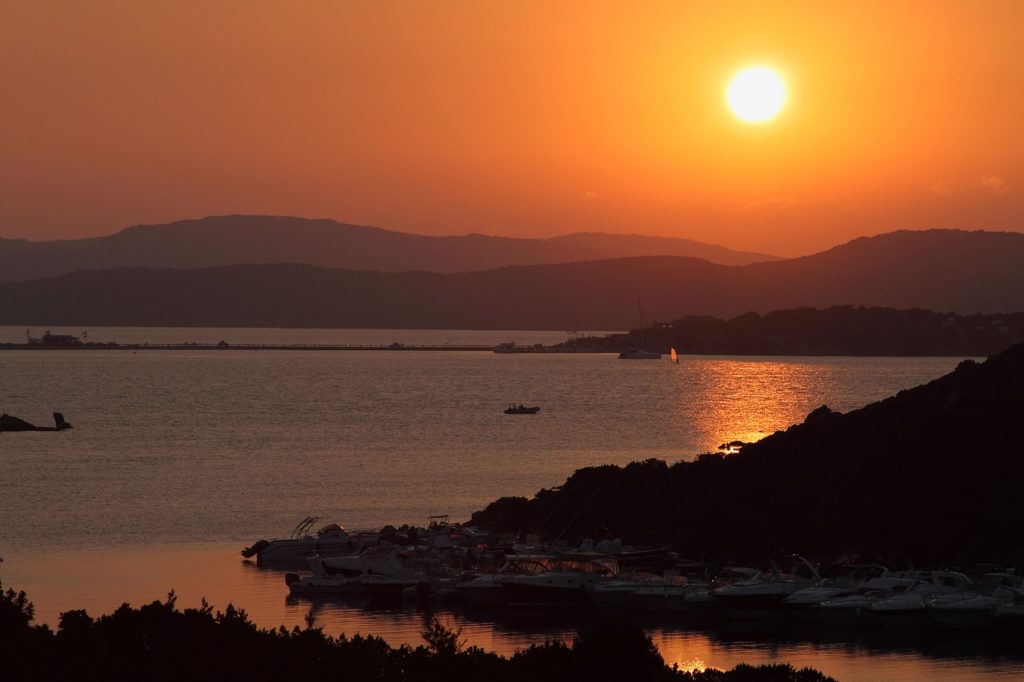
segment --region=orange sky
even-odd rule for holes
[[[45,239],[105,234],[127,225],[227,213],[267,213],[322,217],[428,234],[483,233],[533,237],[592,229],[680,236],[785,255],[810,252],[861,235],[903,228],[946,227],[1024,230],[1024,2],[782,3],[750,2],[383,2],[379,1],[49,2],[6,0],[0,7],[0,236]],[[723,92],[732,72],[753,62],[774,65],[787,80],[790,100],[777,121],[756,126],[739,122],[727,111]]]

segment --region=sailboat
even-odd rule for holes
[[[671,349],[670,347],[670,354],[671,362],[678,364],[679,360],[678,359],[678,355],[676,350],[673,346]]]
[[[641,342],[639,348],[630,348],[625,350],[619,354],[619,359],[652,360],[656,360],[660,359],[662,354],[659,352],[645,350],[644,331],[645,327],[642,307],[638,299],[638,305],[640,320],[640,332]]]

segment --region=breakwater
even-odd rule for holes
[[[61,351],[106,351],[125,350],[138,351],[169,350],[173,351],[212,350],[291,351],[445,351],[468,352],[495,352],[495,346],[475,344],[307,344],[237,344],[224,342],[214,343],[182,343],[178,344],[156,343],[112,343],[86,343],[62,345],[31,343],[0,343],[0,350]],[[589,349],[580,349],[540,345],[517,347],[513,350],[503,350],[502,353],[607,353],[612,351]]]

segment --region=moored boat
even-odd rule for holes
[[[872,604],[877,600],[889,595],[889,591],[880,591],[875,593],[870,592],[851,594],[823,601],[814,608],[814,612],[821,621],[827,624],[837,626],[865,626],[877,623],[877,617],[872,610]]]
[[[641,360],[660,360],[662,356],[661,352],[654,351],[650,351],[640,348],[630,348],[620,352],[618,359]]]
[[[628,348],[620,353],[618,359],[637,360],[660,360],[662,352],[645,350],[645,325],[642,306],[638,300],[638,307],[640,322],[640,347]]]
[[[958,571],[936,570],[922,574],[921,579],[907,590],[881,598],[871,604],[872,612],[880,624],[887,628],[904,631],[909,630],[920,631],[931,624],[926,610],[927,604],[941,594],[948,594],[961,591],[972,583],[971,579]]]
[[[762,574],[748,580],[739,581],[713,590],[714,598],[724,606],[729,617],[738,619],[763,617],[771,614],[782,615],[785,598],[801,589],[818,584],[821,580],[816,567],[801,557],[797,557],[790,573],[773,572],[769,574]]]
[[[493,605],[506,603],[506,596],[501,584],[517,575],[534,574],[546,571],[550,568],[549,562],[550,556],[514,555],[506,558],[505,562],[496,573],[485,573],[471,577],[456,584],[455,589],[457,593],[471,603],[481,605]]]
[[[517,606],[552,605],[582,605],[590,602],[590,592],[597,583],[608,581],[618,573],[618,566],[613,558],[597,555],[574,554],[546,558],[547,569],[537,573],[511,576],[501,584],[507,603]]]
[[[799,620],[802,615],[808,615],[812,609],[824,601],[847,596],[863,590],[883,589],[889,586],[889,572],[885,567],[871,564],[864,565],[852,564],[838,567],[836,577],[827,577],[817,584],[797,590],[784,599],[785,605]]]
[[[372,531],[365,531],[350,533],[336,523],[327,524],[311,535],[310,531],[321,517],[306,517],[293,530],[289,538],[268,540],[259,540],[240,552],[245,559],[255,557],[257,566],[272,565],[304,564],[306,559],[315,554],[321,556],[339,556],[358,553],[365,548],[378,542],[380,535]]]
[[[987,629],[993,625],[996,612],[1000,607],[1024,603],[1024,594],[1021,577],[1010,573],[990,573],[982,575],[977,583],[970,585],[958,592],[940,595],[927,603],[926,610],[933,623],[942,628],[980,630]]]

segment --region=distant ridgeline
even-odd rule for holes
[[[1024,313],[989,315],[962,315],[917,309],[905,310],[877,307],[834,306],[825,309],[801,308],[772,312],[765,315],[750,312],[728,320],[704,315],[691,315],[666,323],[657,323],[643,331],[646,347],[665,352],[672,346],[684,354],[828,355],[897,356],[988,356],[1024,340]],[[578,346],[614,352],[640,345],[639,329],[627,333],[600,338],[586,337],[574,342]]]
[[[636,324],[639,298],[647,320],[670,320],[684,312],[728,318],[751,310],[758,312],[846,304],[995,315],[1024,309],[1024,233],[936,231],[898,232],[859,239],[807,257],[727,266],[699,258],[662,255],[559,262],[442,273],[418,270],[397,272],[331,268],[294,262],[303,255],[280,248],[270,252],[245,250],[258,239],[232,238],[217,248],[202,240],[173,241],[177,248],[152,243],[143,267],[109,267],[115,261],[73,259],[55,265],[87,269],[47,277],[48,268],[21,268],[36,247],[56,258],[66,244],[7,243],[9,269],[0,257],[0,276],[17,266],[37,279],[3,282],[0,277],[0,323],[35,328],[57,325],[367,328],[534,330],[621,330]],[[219,253],[248,263],[199,267],[192,256]],[[317,243],[308,249],[316,253],[349,253]],[[404,244],[415,254],[428,253],[426,246]],[[146,237],[149,230],[130,230],[124,237]],[[856,326],[835,335],[839,338],[857,336]],[[89,248],[104,246],[104,240],[83,240]],[[513,248],[507,239],[496,246],[499,253]],[[364,258],[352,267],[370,267]]]
[[[504,497],[473,515],[472,523],[500,531],[537,533],[550,537],[618,537],[636,543],[672,542],[680,553],[693,559],[759,559],[780,552],[796,552],[821,558],[909,555],[916,564],[993,560],[1020,565],[1024,560],[1024,538],[1019,529],[1024,513],[1024,444],[1019,431],[1024,407],[1024,343],[980,363],[967,360],[946,376],[844,415],[819,407],[802,423],[746,446],[734,455],[709,454],[670,466],[659,460],[579,469],[560,487],[541,491],[532,499]]]

